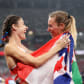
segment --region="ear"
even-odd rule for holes
[[[59,24],[60,29],[64,30],[65,26],[65,24],[64,23],[60,23],[60,26]]]
[[[15,24],[12,24],[12,30],[15,31],[17,30],[17,28]]]

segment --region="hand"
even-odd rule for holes
[[[69,37],[71,36],[67,34],[65,35],[64,35],[62,39],[60,39],[55,43],[57,43],[57,47],[58,45],[61,49],[68,45],[69,45],[70,41]]]

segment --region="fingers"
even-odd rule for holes
[[[70,43],[70,38],[69,40],[70,35],[66,34],[66,36],[65,34],[61,40],[60,38],[57,42],[57,46],[58,45],[62,48],[63,48],[69,45]]]
[[[69,40],[70,35],[66,34],[66,36],[65,34],[63,38],[62,38],[65,44],[70,43],[70,38]]]
[[[61,40],[62,42],[62,46],[65,47],[69,45],[70,41],[69,37],[71,36],[67,34],[66,35],[65,34]]]
[[[70,35],[67,34],[62,37],[65,39],[69,39]]]

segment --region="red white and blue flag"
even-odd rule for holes
[[[17,76],[16,79],[19,78],[29,83],[30,84],[82,84],[82,82],[81,77],[79,72],[75,58],[74,49],[74,42],[72,37],[70,34],[70,41],[71,39],[70,45],[65,48],[64,48],[61,50],[53,57],[50,60],[40,67],[35,69],[34,67],[27,65],[25,65],[21,63],[17,63],[18,67],[17,72],[16,71]],[[40,55],[45,54],[43,53],[47,52],[55,46],[56,46],[56,41],[62,38],[64,34],[61,34],[56,37],[52,39],[40,48],[31,54],[32,56],[37,57]],[[76,67],[73,66],[75,66],[76,64]],[[76,72],[78,73],[75,73]]]
[[[59,52],[59,60],[56,62],[54,70],[54,84],[82,84],[82,79],[78,68],[75,56],[74,45],[74,41],[72,37],[72,36],[71,34],[69,38],[70,40],[70,45],[69,46],[65,48],[60,51]]]
[[[71,41],[69,46],[65,48],[60,51],[59,52],[59,60],[56,62],[54,70],[54,84],[74,84],[73,80],[72,79],[72,61],[73,63],[72,59],[74,55],[73,56],[74,46],[74,42],[72,38],[72,36],[70,36],[70,39]]]

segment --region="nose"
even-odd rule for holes
[[[28,26],[25,25],[26,30],[28,30]]]

